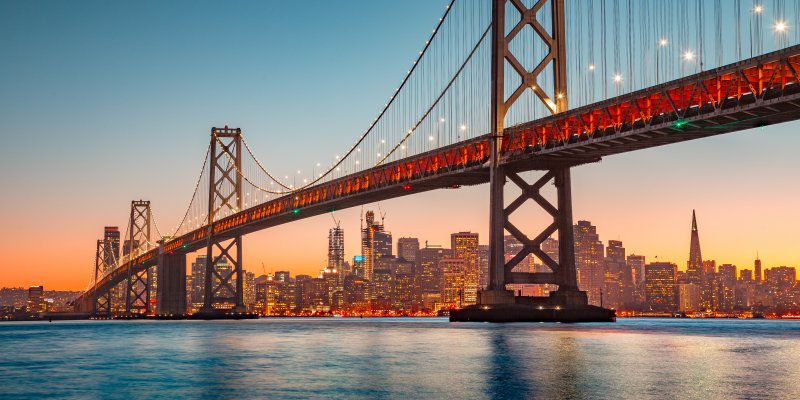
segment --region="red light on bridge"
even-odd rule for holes
[[[402,189],[408,191],[406,190],[411,190],[412,188],[412,186],[408,184],[406,184],[402,186]]]

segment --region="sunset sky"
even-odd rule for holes
[[[372,2],[159,2],[127,3],[91,2],[0,2],[0,188],[0,244],[3,256],[0,286],[44,285],[46,289],[84,289],[93,270],[95,243],[106,225],[125,227],[131,199],[151,199],[157,223],[166,230],[177,225],[190,199],[212,126],[240,127],[260,161],[280,175],[308,166],[349,146],[391,94],[444,10],[444,0],[408,0]],[[589,220],[598,227],[601,240],[621,239],[628,252],[687,266],[692,209],[696,209],[704,258],[751,269],[758,251],[766,268],[783,265],[800,268],[800,206],[799,123],[790,123],[614,156],[573,170],[574,218]],[[487,185],[434,192],[382,202],[386,227],[396,239],[407,235],[448,247],[450,232],[475,231],[485,244],[488,225],[488,189]],[[244,237],[244,268],[254,272],[287,270],[315,275],[325,263],[328,230],[334,223],[330,215],[322,215]],[[336,212],[345,231],[346,258],[358,254],[359,207]],[[543,213],[530,205],[512,218],[534,235],[548,223]],[[364,206],[377,212],[378,204]]]

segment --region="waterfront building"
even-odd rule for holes
[[[673,312],[677,310],[676,294],[675,290],[677,271],[677,265],[667,262],[653,262],[645,266],[645,277],[646,299],[650,311],[665,312]]]
[[[464,258],[449,257],[439,260],[439,264],[442,271],[441,307],[445,309],[461,309],[465,304],[465,296],[467,285],[467,275],[468,261]]]
[[[697,283],[682,283],[678,285],[678,307],[679,311],[687,313],[702,311],[702,308],[700,299],[701,285]]]
[[[462,306],[475,304],[477,301],[477,292],[479,281],[479,237],[478,233],[468,232],[460,232],[451,234],[451,248],[453,257],[463,259],[464,261],[464,282]]]

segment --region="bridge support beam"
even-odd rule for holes
[[[186,254],[166,254],[162,252],[159,256],[157,271],[158,283],[156,289],[156,315],[174,317],[186,315]]]
[[[586,293],[578,290],[576,278],[572,216],[570,165],[555,165],[533,184],[528,184],[515,171],[507,171],[502,162],[501,152],[506,113],[512,107],[523,91],[530,89],[554,115],[568,109],[567,99],[564,0],[537,0],[530,8],[518,1],[511,2],[523,17],[507,34],[505,23],[505,9],[510,0],[492,0],[491,110],[492,132],[490,170],[489,268],[490,280],[488,288],[478,294],[478,304],[451,312],[450,321],[478,321],[501,322],[528,321],[560,321],[569,322],[614,320],[614,312],[588,305]],[[529,24],[540,37],[548,43],[548,54],[541,62],[545,65],[551,61],[554,78],[552,91],[557,101],[552,100],[536,81],[542,69],[527,71],[514,62],[510,63],[523,80],[508,97],[505,88],[505,74],[506,62],[519,59],[509,49],[509,44],[525,24]],[[540,233],[531,239],[509,221],[509,216],[527,200],[533,200],[553,217],[552,223]],[[556,284],[560,287],[547,298],[515,296],[505,285],[520,282]],[[531,254],[537,256],[553,271],[549,274],[529,274],[511,271],[517,264]],[[503,244],[506,230],[523,244],[523,249],[506,264]],[[559,236],[559,262],[555,261],[541,250],[541,243],[557,231]],[[549,1],[552,12],[551,35],[542,30],[536,14]],[[503,191],[507,178],[522,190],[521,196],[505,207]],[[540,193],[540,189],[552,180],[557,188],[557,205],[550,204]]]
[[[246,311],[243,300],[242,243],[242,236],[228,237],[215,236],[214,223],[223,211],[234,213],[242,210],[242,192],[241,161],[242,145],[241,128],[211,128],[210,177],[208,209],[208,225],[204,290],[204,306],[195,318],[235,318]]]
[[[515,172],[505,172],[498,178],[501,189],[492,193],[492,219],[490,229],[493,234],[503,234],[506,230],[523,245],[521,250],[505,263],[501,240],[498,253],[490,254],[490,284],[488,289],[479,293],[478,304],[451,312],[451,321],[479,321],[500,322],[533,321],[585,322],[598,321],[613,321],[615,312],[588,304],[586,292],[578,290],[576,271],[572,214],[570,167],[562,166],[548,171],[531,185]],[[518,227],[509,221],[509,216],[528,200],[535,202],[553,218],[552,222],[534,237],[529,237]],[[517,296],[505,286],[513,283],[546,284],[558,285],[558,290],[550,293],[550,297],[533,297]],[[513,268],[531,254],[535,256],[551,269],[552,273],[536,273],[514,272]],[[557,232],[559,242],[559,260],[555,261],[541,249],[541,244]],[[502,187],[506,179],[518,186],[522,193],[506,207],[504,203]],[[557,193],[557,201],[555,205],[544,198],[540,192],[543,187],[550,182],[554,183]]]
[[[151,242],[151,228],[152,214],[149,201],[138,200],[131,202],[131,209],[129,223],[129,234],[124,247],[124,255],[128,255],[130,261],[148,249]],[[125,315],[129,317],[136,315],[143,316],[150,313],[150,288],[153,281],[150,268],[139,271],[132,270],[131,266],[134,262],[128,262],[128,274],[125,293]]]
[[[98,280],[107,270],[109,266],[106,262],[110,257],[111,246],[104,240],[97,240],[96,251],[94,279],[94,282],[98,282]],[[91,312],[92,316],[100,318],[109,318],[111,315],[111,290],[107,290],[104,292],[97,293],[97,296],[92,301],[92,307]]]

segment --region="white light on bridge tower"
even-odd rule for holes
[[[785,32],[788,28],[788,27],[785,21],[777,21],[774,26],[774,31],[780,33],[781,33]]]
[[[662,47],[666,46],[668,43],[667,39],[663,38],[659,40],[659,45]]]
[[[753,11],[754,13],[759,14],[763,11],[763,9],[762,5],[758,4],[754,6]]]
[[[615,74],[613,77],[614,82],[617,83],[622,82],[623,79],[621,74]]]
[[[683,59],[686,61],[691,61],[694,59],[695,55],[691,50],[686,50],[683,55]]]

